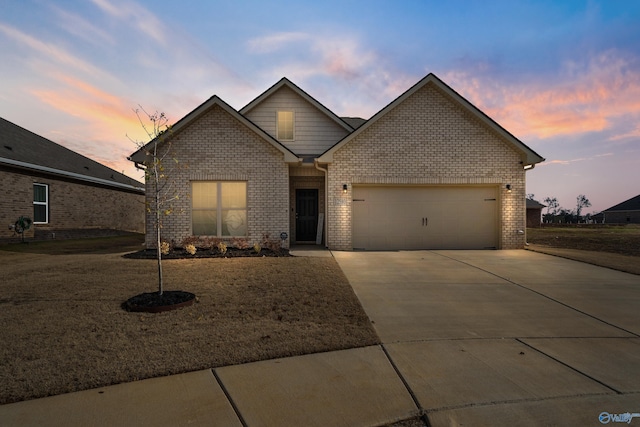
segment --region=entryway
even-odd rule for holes
[[[295,214],[296,226],[295,242],[311,242],[315,243],[317,233],[318,217],[318,189],[296,189],[296,210]]]

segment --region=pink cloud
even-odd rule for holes
[[[632,66],[632,62],[625,59],[616,51],[609,51],[592,58],[584,64],[569,63],[565,64],[562,77],[556,80],[533,81],[522,86],[506,86],[488,76],[470,77],[466,72],[451,72],[442,77],[464,96],[515,134],[521,136],[532,136],[541,138],[606,130],[611,128],[613,119],[628,115],[640,118],[640,72]]]

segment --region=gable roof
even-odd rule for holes
[[[82,181],[141,193],[145,191],[142,183],[78,153],[73,151],[4,119],[0,117],[0,165]]]
[[[535,200],[534,200],[527,198],[526,201],[526,208],[529,209],[541,209],[547,206],[545,205],[544,205]]]
[[[237,111],[217,96],[214,95],[174,124],[171,128],[172,133],[177,133],[188,126],[203,114],[215,106],[218,106],[235,118],[270,144],[283,153],[285,162],[291,162],[296,163],[302,161],[294,153]],[[143,163],[146,158],[146,147],[153,143],[154,139],[129,156],[128,160],[138,163]]]
[[[617,211],[636,211],[636,210],[640,211],[640,195],[638,195],[605,210],[602,212]]]
[[[425,77],[377,113],[353,132],[323,153],[317,160],[321,163],[329,163],[333,161],[333,154],[342,147],[348,143],[413,94],[428,84],[432,84],[448,95],[463,108],[500,135],[522,154],[523,166],[532,166],[545,160],[540,156],[492,119],[468,101],[432,73]]]
[[[348,122],[339,117],[334,113],[318,101],[285,77],[283,78],[260,95],[240,110],[239,112],[244,115],[248,113],[253,109],[280,89],[286,87],[294,91],[298,95],[307,101],[337,124],[349,132],[353,131],[354,127]]]

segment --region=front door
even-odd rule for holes
[[[296,241],[302,242],[307,241],[315,241],[317,232],[318,214],[318,189],[296,189]]]

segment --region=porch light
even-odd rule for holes
[[[343,184],[343,188],[342,186],[343,193],[345,193],[346,195],[348,187],[347,184]]]
[[[506,184],[506,189],[508,193],[511,193],[512,189],[512,188],[511,184]]]

